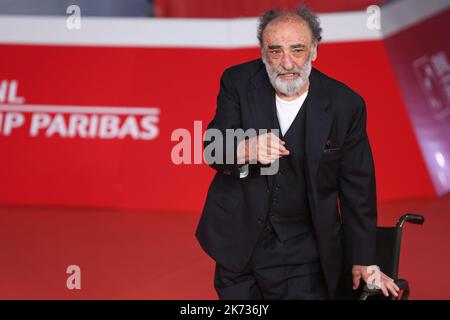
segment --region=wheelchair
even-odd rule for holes
[[[398,274],[400,253],[402,233],[403,227],[406,222],[422,225],[425,220],[424,216],[416,214],[407,213],[400,217],[397,223],[394,227],[377,227],[377,240],[376,260],[377,264],[384,273],[393,279],[396,284],[400,289],[399,296],[395,297],[389,294],[389,297],[385,297],[380,289],[378,289],[366,284],[363,288],[358,300],[379,300],[383,299],[394,300],[406,300],[409,298],[410,290],[409,285],[407,280],[398,278]]]

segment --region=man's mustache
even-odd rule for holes
[[[288,74],[297,74],[301,76],[303,74],[303,70],[301,68],[297,67],[292,70],[287,70],[283,68],[276,70],[275,72],[277,76]]]

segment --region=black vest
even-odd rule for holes
[[[270,196],[270,204],[269,221],[273,227],[279,238],[283,241],[307,231],[312,231],[312,227],[311,216],[307,196],[305,176],[305,122],[307,105],[306,100],[285,135],[282,135],[276,113],[276,107],[274,102],[274,110],[276,128],[280,129],[280,138],[286,142],[285,147],[290,151],[289,155],[281,158],[279,164],[279,171],[273,178],[273,185],[269,186]]]

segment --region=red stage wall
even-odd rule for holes
[[[19,107],[21,102],[26,105],[67,106],[153,107],[159,109],[159,115],[152,120],[150,131],[138,126],[143,116],[135,116],[136,122],[141,135],[151,132],[158,135],[150,140],[132,139],[133,127],[124,138],[100,138],[60,137],[62,124],[52,123],[53,134],[46,135],[46,129],[37,130],[36,136],[30,136],[31,114],[23,112],[25,123],[5,134],[6,111],[1,111],[3,126],[0,130],[0,203],[137,208],[152,210],[200,212],[213,171],[205,165],[174,165],[171,161],[171,151],[176,143],[171,141],[172,130],[186,127],[192,134],[194,120],[203,120],[203,131],[215,112],[215,102],[222,70],[228,66],[258,57],[258,49],[243,49],[131,48],[74,46],[0,45],[0,81],[7,80],[10,91],[12,80],[17,81],[14,107]],[[435,193],[413,133],[412,128],[382,41],[327,43],[321,45],[316,67],[352,87],[365,98],[368,110],[368,129],[375,157],[378,193],[381,200],[409,197],[431,197]],[[56,114],[47,112],[54,122]],[[67,123],[70,115],[61,115]],[[121,116],[121,126],[127,116]]]

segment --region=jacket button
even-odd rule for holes
[[[281,186],[278,184],[275,186],[275,190],[279,190]]]
[[[262,219],[258,219],[257,222],[257,223],[261,225],[262,223],[263,225],[263,220]]]
[[[273,214],[272,212],[270,215],[271,218],[274,218],[275,216],[274,212]]]
[[[267,189],[266,192],[269,193],[270,193],[270,189]]]
[[[275,198],[273,198],[272,203],[275,204],[279,201]]]

